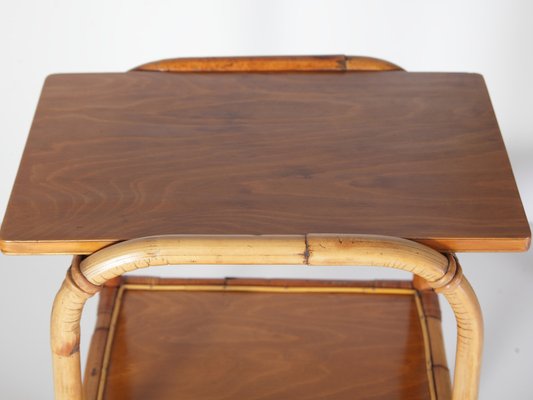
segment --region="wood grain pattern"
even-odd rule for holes
[[[237,398],[256,399],[389,399],[394,398],[429,399],[433,382],[428,379],[424,339],[414,295],[404,294],[253,293],[232,292],[231,288],[261,284],[265,287],[376,288],[410,288],[409,282],[343,282],[230,280],[202,282],[171,279],[128,278],[124,284],[143,285],[145,289],[127,289],[122,295],[103,399],[233,399]],[[208,292],[153,291],[154,286],[191,285],[223,285],[230,291]]]
[[[327,56],[279,56],[233,57],[191,58],[183,58],[169,59],[152,62],[134,68],[135,71],[171,72],[289,72],[306,72],[359,71],[382,71],[403,70],[399,66],[384,60],[370,57],[335,55]]]
[[[120,74],[79,74],[50,76],[46,82],[0,234],[0,247],[6,253],[90,253],[110,244],[137,237],[168,234],[244,234],[367,233],[411,238],[443,251],[518,251],[528,249],[530,233],[487,91],[481,76],[470,74],[413,73],[399,72],[349,74],[329,73],[297,73],[167,74],[131,72]]]

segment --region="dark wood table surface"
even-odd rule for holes
[[[88,254],[114,242],[150,235],[175,234],[277,234],[336,233],[393,235],[423,242],[439,250],[462,251],[524,251],[530,244],[530,232],[503,142],[483,78],[477,74],[384,72],[362,73],[182,73],[130,72],[118,73],[52,75],[46,81],[0,233],[0,248],[7,253],[40,254],[47,253]]]

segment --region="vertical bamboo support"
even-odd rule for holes
[[[450,262],[448,272],[449,279],[445,282],[440,282],[433,286],[437,293],[441,293],[445,296],[455,315],[457,326],[457,338],[453,393],[453,399],[477,399],[479,384],[484,330],[481,309],[473,288],[463,274],[459,264],[455,258],[449,255]]]
[[[273,236],[235,236],[171,235],[136,239],[110,246],[82,260],[76,258],[56,298],[52,315],[52,346],[56,400],[83,400],[80,366],[79,348],[81,311],[86,300],[99,290],[103,283],[127,272],[151,266],[204,264],[231,265],[237,264],[246,265],[322,265],[381,266],[410,272],[422,278],[427,284],[446,297],[456,316],[458,334],[453,400],[476,400],[478,392],[479,375],[483,335],[482,319],[479,304],[471,286],[463,275],[459,265],[453,255],[446,256],[421,244],[398,238],[369,235],[341,235],[312,234],[308,235]]]
[[[79,270],[80,257],[75,257],[63,283],[54,301],[51,320],[51,344],[54,380],[55,396],[56,400],[83,400],[83,393],[79,347],[80,343],[80,323],[83,308],[87,299],[96,293],[100,288],[87,281]]]

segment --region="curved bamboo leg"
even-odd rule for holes
[[[79,400],[83,399],[79,355],[79,325],[82,309],[86,299],[96,293],[105,281],[137,269],[160,265],[178,265],[205,264],[232,265],[236,264],[259,265],[269,264],[286,265],[322,265],[382,266],[407,271],[418,275],[439,292],[443,293],[451,305],[457,320],[458,339],[453,396],[453,400],[468,400],[477,398],[483,332],[480,308],[472,288],[462,273],[459,265],[453,256],[445,256],[426,246],[407,240],[383,236],[363,235],[337,235],[315,234],[309,235],[274,236],[190,236],[172,235],[131,240],[103,249],[83,260],[76,258],[56,298],[52,316],[52,348],[53,352],[56,400]]]
[[[80,321],[83,308],[87,299],[99,291],[100,287],[92,284],[85,279],[79,268],[80,257],[76,256],[68,271],[65,279],[54,301],[51,320],[51,342],[53,365],[55,395],[56,399],[82,399],[83,390],[82,385],[80,357],[79,349],[80,339]]]
[[[450,255],[450,269],[454,274],[444,286],[433,286],[437,293],[441,293],[445,296],[453,311],[457,322],[457,338],[453,393],[453,399],[474,399],[478,397],[479,376],[481,367],[481,358],[483,343],[483,323],[481,309],[473,288],[463,274],[459,264],[455,258]]]
[[[410,247],[404,245],[405,240],[399,239],[394,241],[385,249],[381,248],[382,240],[367,236],[357,237],[346,235],[308,235],[309,251],[311,255],[309,259],[309,265],[366,265],[390,267],[410,272],[422,278],[439,293],[443,294],[451,306],[457,322],[457,343],[452,400],[459,400],[477,399],[478,393],[483,341],[483,323],[481,309],[476,296],[469,282],[463,274],[459,264],[453,255],[447,255],[444,269],[440,257],[446,257],[427,247],[419,254],[415,246]],[[421,262],[425,260],[429,261],[433,268]]]

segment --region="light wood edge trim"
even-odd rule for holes
[[[114,240],[76,241],[55,241],[57,240],[24,241],[0,240],[0,250],[7,255],[89,255],[108,246],[115,244],[122,240]]]
[[[399,238],[371,235],[343,235],[312,234],[306,235],[271,236],[254,236],[168,235],[136,239],[106,248],[88,257],[79,263],[79,267],[87,282],[83,282],[83,286],[96,287],[106,281],[130,271],[151,266],[175,264],[238,264],[367,265],[382,266],[411,272],[425,279],[430,286],[442,292],[450,304],[456,317],[458,337],[453,395],[453,400],[472,400],[477,398],[483,334],[483,324],[478,300],[454,257],[447,257],[424,245]],[[54,361],[56,400],[81,399],[81,379],[78,350],[72,351],[75,347],[79,347],[79,322],[83,305],[88,295],[77,286],[69,284],[68,277],[57,295],[52,318],[52,345]],[[68,360],[62,361],[66,355]]]
[[[431,336],[427,326],[421,301],[415,289],[399,288],[346,287],[279,287],[251,286],[201,285],[176,285],[134,284],[126,283],[120,286],[117,298],[114,305],[109,325],[108,334],[102,359],[98,365],[101,372],[98,388],[96,395],[88,396],[86,400],[102,400],[105,389],[107,373],[111,356],[112,345],[116,329],[116,325],[121,306],[124,290],[174,291],[211,291],[253,292],[274,293],[341,293],[364,294],[385,294],[412,295],[415,299],[423,337],[430,396],[432,400],[441,399],[436,396],[438,384],[435,380],[433,369],[430,340]],[[448,400],[444,396],[442,400]]]
[[[319,72],[352,71],[402,71],[403,69],[396,65],[387,61],[371,57],[335,55],[327,55],[323,56],[266,56],[230,57],[183,58],[167,59],[152,62],[136,67],[131,71],[174,72],[292,72]]]
[[[86,241],[57,241],[53,240],[47,241],[22,241],[0,240],[0,250],[7,255],[89,255],[110,246],[115,245],[124,240],[117,239]],[[428,239],[410,238],[406,239],[420,243],[440,252],[526,252],[530,247],[531,240],[529,236],[524,238],[469,238],[465,239],[449,238],[432,238]]]
[[[445,252],[452,252],[456,253],[461,252],[525,252],[530,248],[531,242],[531,236],[525,237],[499,238],[431,238],[424,239],[418,238],[411,238],[409,239],[430,247],[438,251]]]

